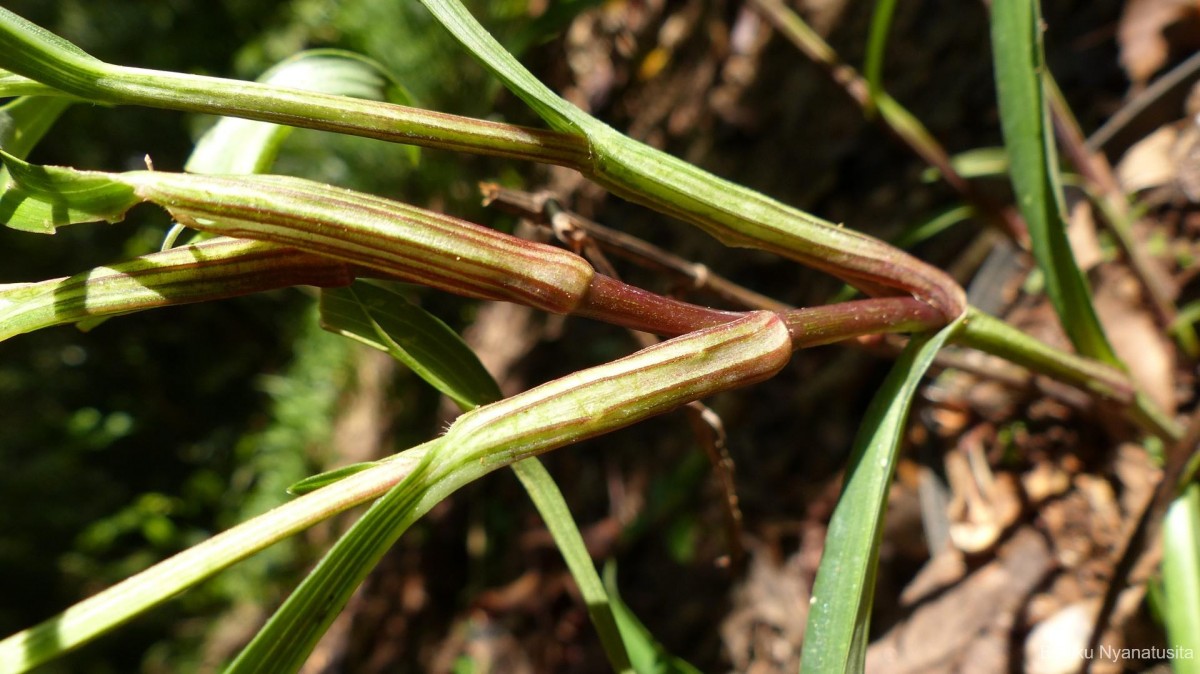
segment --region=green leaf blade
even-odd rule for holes
[[[1067,238],[1057,158],[1043,89],[1042,74],[1045,68],[1039,31],[1040,11],[1037,0],[1014,0],[991,3],[993,53],[1002,126],[1010,164],[1010,173],[1020,212],[1028,225],[1034,257],[1045,275],[1048,294],[1072,343],[1081,354],[1115,365],[1120,363],[1108,341],[1094,309],[1089,288],[1075,260]]]
[[[98,221],[115,222],[122,220],[127,210],[141,201],[131,186],[123,183],[110,174],[31,165],[6,152],[0,152],[0,158],[10,178],[0,194],[0,222],[9,228],[36,233],[51,234],[60,226]]]
[[[962,324],[961,319],[940,330],[934,337],[913,337],[873,399],[857,436],[844,487],[828,529],[825,549],[814,585],[801,662],[801,673],[858,672],[863,670],[886,503],[908,412],[920,381],[940,349]]]
[[[320,301],[321,322],[324,328],[388,353],[466,410],[501,398],[497,384],[476,356],[457,334],[438,318],[410,302],[400,294],[382,286],[360,281],[347,287],[322,290]]]

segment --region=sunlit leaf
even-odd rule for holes
[[[327,329],[388,353],[411,369],[423,379],[467,409],[484,402],[499,400],[500,394],[494,381],[475,355],[456,333],[438,318],[410,302],[398,293],[379,285],[360,281],[347,287],[322,290],[320,304],[322,325]]]
[[[0,149],[23,160],[48,131],[61,115],[73,102],[68,98],[23,96],[10,101],[0,107]]]
[[[132,187],[114,179],[112,174],[30,165],[5,152],[0,152],[0,158],[10,175],[10,181],[0,194],[0,222],[11,228],[31,232],[52,234],[58,226],[100,221],[115,222],[122,220],[126,211],[141,200],[135,195]]]
[[[991,3],[993,55],[1002,126],[1010,164],[1010,173],[1020,211],[1028,226],[1033,253],[1039,267],[1045,274],[1047,292],[1071,341],[1080,353],[1113,364],[1119,364],[1095,313],[1087,283],[1075,260],[1067,237],[1057,156],[1040,74],[1045,67],[1040,34],[1040,7],[1037,0],[1012,0]]]
[[[931,337],[913,337],[871,402],[860,428],[846,473],[845,484],[828,528],[825,547],[813,589],[801,662],[803,673],[863,672],[886,504],[909,409],[921,379],[939,350],[961,325],[961,318]]]

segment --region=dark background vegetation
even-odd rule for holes
[[[446,407],[413,376],[317,327],[312,295],[291,291],[113,319],[87,333],[65,326],[0,344],[0,634],[24,628],[180,549],[284,500],[284,487],[324,467],[398,451],[438,432]],[[609,2],[470,2],[542,78],[618,127],[733,179],[834,220],[885,237],[954,201],[948,190],[920,182],[920,163],[872,125],[821,72],[733,1]],[[492,661],[495,671],[605,671],[602,655],[555,551],[517,482],[503,472],[465,489],[404,537],[318,651],[333,671],[408,671]],[[334,46],[360,51],[388,65],[424,108],[533,124],[536,120],[452,43],[415,2],[371,0],[6,0],[5,6],[113,63],[251,79],[273,63],[305,47]],[[725,552],[721,498],[682,417],[670,416],[547,457],[598,557],[617,559],[624,597],[666,647],[709,672],[731,666],[725,629],[745,610],[745,580],[715,563]],[[857,351],[828,347],[803,353],[779,378],[713,402],[729,429],[752,560],[799,560],[791,573],[811,573],[836,485],[831,483],[886,362]],[[297,132],[276,170],[392,196],[508,229],[513,221],[480,207],[475,184],[489,178],[532,189],[552,185],[576,210],[671,248],[756,289],[797,305],[822,304],[838,284],[762,253],[725,250],[699,233],[592,190],[566,172],[425,150],[415,169],[393,145]],[[100,672],[209,672],[248,639],[346,522],[339,522],[275,547],[43,671]],[[1000,143],[983,3],[900,2],[887,71],[889,87],[953,152]],[[159,170],[179,170],[208,120],[156,109],[72,107],[32,157],[34,162],[110,170],[141,168],[147,154]],[[499,339],[505,388],[516,390],[634,350],[634,342],[618,329],[521,313],[503,320],[486,306],[421,291],[422,304],[462,330],[484,315]],[[1126,87],[1111,36],[1120,2],[1046,2],[1050,63],[1086,129],[1110,114]],[[32,281],[64,275],[154,250],[169,224],[161,212],[145,208],[118,225],[72,227],[49,239],[0,229],[1,282]],[[817,26],[850,62],[861,58],[872,3],[814,3]],[[975,232],[964,229],[918,252],[947,265]],[[898,584],[923,560],[919,532],[914,552],[898,555]],[[633,276],[658,291],[672,290],[661,278]]]

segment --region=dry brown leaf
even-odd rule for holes
[[[1151,399],[1169,414],[1173,414],[1177,405],[1174,383],[1174,351],[1171,344],[1158,327],[1142,299],[1138,283],[1129,271],[1111,265],[1102,268],[1095,294],[1095,309],[1116,353],[1127,366],[1134,380]]]
[[[1179,136],[1178,130],[1173,126],[1167,125],[1161,127],[1132,146],[1125,154],[1117,165],[1116,172],[1119,183],[1125,191],[1131,193],[1163,186],[1174,182],[1176,175],[1176,166],[1172,156]]]
[[[1119,22],[1117,38],[1120,51],[1120,61],[1131,81],[1138,85],[1144,84],[1156,72],[1166,64],[1173,40],[1182,46],[1194,45],[1198,39],[1197,30],[1200,26],[1200,6],[1193,0],[1129,0]]]
[[[1091,204],[1085,199],[1077,199],[1069,205],[1068,236],[1071,248],[1080,269],[1087,271],[1103,261],[1104,255],[1100,245]]]
[[[999,557],[968,576],[959,584],[918,607],[908,619],[898,625],[868,648],[866,671],[893,674],[915,673],[930,674],[970,671],[1009,671],[1009,647],[1016,613],[1054,565],[1043,538],[1031,528],[1026,527],[1015,532],[1002,546]]]

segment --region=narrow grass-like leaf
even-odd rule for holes
[[[483,403],[498,400],[501,396],[495,382],[472,351],[451,328],[439,319],[392,290],[369,282],[360,281],[346,287],[322,290],[320,301],[321,322],[324,328],[388,353],[465,409],[469,409]]]
[[[613,670],[617,672],[629,672],[631,654],[643,643],[637,639],[628,637],[624,630],[619,629],[620,618],[613,614],[618,611],[616,598],[602,583],[579,530],[561,492],[550,474],[535,456],[513,464],[512,468],[536,507],[552,536],[585,601],[589,615],[596,629]]]
[[[973,208],[967,205],[958,205],[942,211],[927,219],[921,221],[906,229],[892,241],[898,247],[908,249],[941,233],[959,223],[969,219],[975,214]]]
[[[362,55],[340,50],[322,49],[302,52],[276,65],[264,73],[257,81],[278,86],[344,96],[410,105],[411,97],[401,84],[379,63]],[[188,172],[220,174],[249,174],[266,172],[273,163],[283,142],[292,131],[293,127],[224,116],[197,141],[185,167]],[[419,156],[418,148],[408,145],[410,161],[415,162]]]
[[[801,671],[807,673],[862,672],[864,664],[887,497],[894,472],[909,409],[921,379],[942,346],[961,327],[961,318],[930,337],[913,337],[871,402],[859,431],[847,471],[843,490],[828,528],[825,547],[813,589],[801,661]]]
[[[1200,483],[1193,482],[1170,504],[1163,527],[1163,614],[1169,646],[1178,653],[1200,653],[1200,574],[1196,573],[1200,566]],[[1177,674],[1195,674],[1200,671],[1200,658],[1177,656],[1172,661],[1172,670]]]
[[[49,130],[61,115],[72,103],[70,99],[58,97],[36,96],[22,96],[0,106],[0,149],[17,158],[24,159]],[[6,165],[0,165],[0,195],[5,192],[11,181],[9,171]]]
[[[465,411],[500,400],[502,396],[497,384],[464,341],[443,322],[390,289],[360,281],[348,288],[323,290],[321,297],[321,318],[325,328],[388,353],[453,400]],[[622,671],[628,668],[627,657],[599,578],[576,524],[558,487],[535,456],[512,466],[545,522],[577,583],[614,669]],[[291,487],[292,493],[305,493],[370,467],[369,463],[347,467],[312,477]]]
[[[293,484],[287,488],[287,494],[295,496],[302,496],[366,470],[378,464],[377,460],[367,462],[361,462],[343,466],[307,477]]]
[[[700,674],[699,670],[686,661],[671,654],[659,643],[631,609],[622,600],[618,591],[616,564],[610,560],[604,567],[604,586],[610,599],[621,637],[629,648],[629,655],[634,670],[639,674]]]
[[[1045,67],[1040,32],[1040,7],[1037,0],[1013,0],[991,3],[992,43],[1002,127],[1011,167],[1010,173],[1020,210],[1028,226],[1034,256],[1046,279],[1047,292],[1071,341],[1081,354],[1115,365],[1120,364],[1106,337],[1096,315],[1086,281],[1076,263],[1067,239],[1057,157],[1044,94],[1041,73]]]
[[[429,453],[424,464],[378,502],[343,536],[235,661],[227,674],[295,672],[359,584],[387,550],[411,523],[459,487],[497,468],[552,449],[625,426],[713,393],[756,382],[775,374],[790,359],[791,336],[777,315],[758,311],[742,319],[664,342],[608,364],[582,371],[462,415],[439,442],[444,450]]]
[[[876,0],[875,8],[873,13],[864,64],[863,73],[868,85],[871,100],[878,100],[884,95],[883,78],[883,65],[885,57],[888,34],[890,30],[895,7],[897,0]]]

